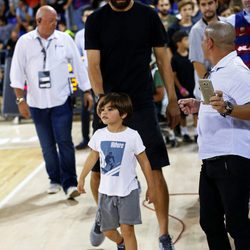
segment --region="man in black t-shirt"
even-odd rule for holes
[[[130,96],[133,104],[134,111],[133,116],[128,125],[139,132],[146,147],[146,152],[152,167],[157,193],[156,201],[154,203],[160,230],[160,249],[173,250],[171,239],[168,233],[168,220],[169,198],[168,189],[161,168],[169,164],[168,156],[156,117],[153,100],[152,86],[153,82],[150,69],[151,52],[153,47],[157,62],[168,93],[169,103],[167,110],[167,115],[172,129],[179,123],[180,117],[180,112],[176,100],[172,70],[166,52],[166,32],[156,12],[150,7],[137,3],[132,0],[110,0],[108,4],[93,13],[88,19],[86,23],[85,36],[85,48],[87,51],[89,75],[92,87],[96,96],[111,92],[124,92]],[[100,174],[100,165],[94,167],[91,178],[91,183],[92,191],[96,201],[98,200],[98,189]],[[93,123],[95,130],[99,128],[100,124],[96,116]],[[97,243],[91,235],[91,243],[96,246],[101,244],[102,240]],[[92,233],[98,232],[98,224],[93,227]]]

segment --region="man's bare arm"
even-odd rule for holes
[[[87,50],[88,66],[88,72],[91,85],[93,90],[96,95],[105,93],[104,92],[103,85],[103,81],[101,73],[100,64],[100,51],[98,50]]]
[[[173,72],[170,63],[166,48],[164,47],[156,47],[155,46],[154,51],[156,58],[158,68],[165,85],[167,91],[169,102],[167,109],[167,117],[169,121],[171,129],[172,128],[174,128],[180,121],[180,111],[177,103],[177,99],[175,91],[174,82]]]

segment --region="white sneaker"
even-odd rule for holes
[[[78,196],[80,195],[80,194],[77,189],[78,188],[71,186],[73,187],[70,187],[68,188],[66,193],[67,199],[73,199]]]
[[[61,189],[61,188],[60,184],[55,183],[51,183],[48,189],[47,190],[48,195],[49,194],[53,194],[58,193]]]

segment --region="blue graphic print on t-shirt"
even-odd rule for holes
[[[125,147],[126,142],[114,141],[102,141],[101,144],[102,157],[101,158],[101,170],[102,174],[110,175],[115,176],[119,176],[120,171],[120,167]]]

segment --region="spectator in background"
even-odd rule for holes
[[[0,41],[0,67],[4,65],[5,60],[5,56],[6,56],[3,50],[4,48],[4,43],[1,39]]]
[[[169,0],[157,0],[155,6],[158,12],[158,14],[163,24],[166,31],[168,30],[168,29],[177,19],[175,15],[169,14],[169,11],[171,7]]]
[[[19,37],[17,32],[16,30],[12,30],[10,37],[5,45],[5,47],[4,47],[7,51],[8,56],[12,57],[14,53],[14,51],[17,41]]]
[[[172,148],[173,147],[178,147],[179,145],[177,138],[176,138],[174,130],[168,127],[167,124],[167,120],[165,115],[165,111],[168,103],[168,99],[166,91],[164,86],[164,82],[161,77],[158,67],[155,64],[155,66],[152,70],[152,74],[154,82],[153,87],[153,98],[155,106],[157,116],[161,131],[165,139],[166,144],[170,144]]]
[[[175,80],[177,99],[185,98],[190,98],[194,97],[193,92],[195,84],[194,75],[194,69],[192,64],[188,58],[189,51],[189,47],[188,34],[184,31],[179,30],[173,35],[172,39],[177,49],[172,58],[171,63],[174,74],[174,80]],[[180,130],[183,142],[188,143],[193,142],[189,134],[187,126],[186,116],[182,111],[181,114]],[[195,141],[197,137],[196,125],[197,127],[197,115],[193,114],[194,132]]]
[[[207,72],[211,67],[209,61],[205,59],[203,53],[201,43],[202,45],[202,41],[204,34],[205,29],[207,25],[218,20],[219,19],[216,13],[216,12],[218,5],[218,1],[216,0],[197,0],[198,4],[202,14],[202,19],[199,20],[192,28],[189,35],[189,60],[193,63],[195,71],[195,83],[194,96],[198,99],[202,98],[201,97],[198,80],[204,77]]]
[[[88,143],[90,139],[90,110],[83,104],[82,103],[81,114],[81,124],[82,140],[79,144],[75,146],[75,149],[78,150],[84,149],[88,147]],[[75,38],[75,42],[82,58],[84,67],[87,69],[88,68],[87,53],[85,49],[85,28],[83,28],[83,29],[77,32]],[[88,16],[92,14],[93,10],[91,7],[88,7],[83,10],[82,15],[82,20],[85,25]]]
[[[17,24],[16,28],[17,30],[20,34],[21,35],[27,32],[28,32],[29,27],[33,19],[33,9],[27,5],[25,1],[23,0],[19,0],[18,3],[18,5],[16,9],[16,14]]]
[[[5,1],[4,0],[0,0],[0,17],[1,17],[5,16],[6,6]]]
[[[192,20],[194,24],[202,18],[202,14],[200,10],[198,5],[197,0],[192,0],[192,1],[194,5],[194,7],[192,15]]]
[[[236,34],[236,38],[235,42],[237,53],[241,58],[246,65],[250,68],[250,1],[248,0],[242,0],[242,3],[244,8],[242,11],[235,14],[227,18],[227,21],[232,24],[235,28]]]
[[[53,7],[56,11],[58,16],[58,20],[61,21],[61,20],[65,22],[67,24],[66,16],[65,13],[67,9],[68,11],[68,9],[71,4],[72,0],[46,0],[45,3]]]
[[[69,29],[68,30],[65,22],[66,21],[62,21],[62,20],[58,22],[58,29],[59,31],[67,33],[69,35],[74,39],[75,35],[74,32]]]
[[[227,4],[224,4],[220,5],[217,12],[219,16],[226,17],[230,16],[232,13],[232,11],[229,5]]]
[[[5,45],[8,40],[10,37],[11,32],[14,28],[13,24],[7,23],[7,19],[6,18],[2,16],[1,18],[0,16],[0,38],[2,41],[4,45]]]
[[[231,9],[232,14],[235,14],[243,10],[242,9],[239,5],[233,5],[232,4]]]
[[[176,50],[176,47],[174,43],[173,42],[172,37],[175,32],[179,30],[185,31],[188,35],[193,25],[192,19],[192,15],[194,7],[194,5],[192,1],[190,0],[182,0],[178,2],[178,8],[181,18],[181,19],[176,21],[174,24],[169,27],[168,32],[169,42],[168,46],[170,49],[172,54],[174,54]]]
[[[83,13],[84,11],[87,7],[91,7],[92,3],[92,0],[70,0],[72,1],[71,5],[72,9],[71,17],[73,22],[73,26],[72,28],[75,32],[78,31],[79,31],[84,28],[84,24],[82,20]]]
[[[17,16],[16,15],[16,9],[18,6],[18,4],[19,0],[9,0],[9,7],[10,15],[13,17]]]
[[[45,0],[25,0],[25,1],[30,8],[32,8],[34,13],[36,13],[39,7],[45,4]]]

